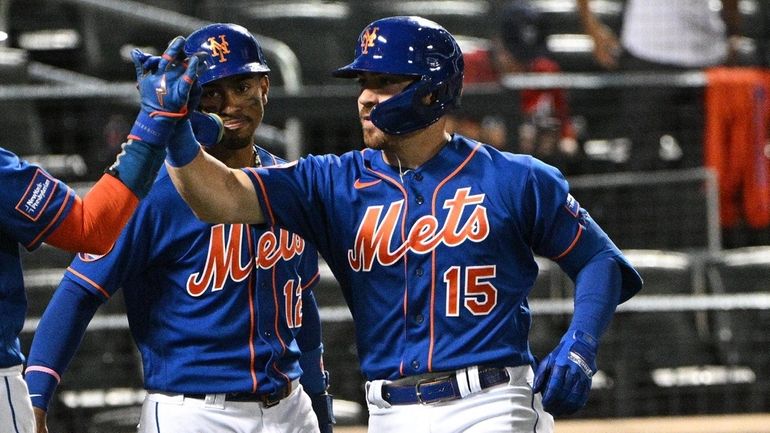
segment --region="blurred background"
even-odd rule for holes
[[[581,14],[578,0],[333,1],[155,0],[0,0],[0,145],[38,163],[84,192],[113,160],[137,113],[138,100],[129,53],[134,46],[159,55],[171,38],[211,22],[235,22],[248,28],[261,41],[270,65],[272,89],[263,127],[257,131],[257,143],[291,160],[308,153],[342,153],[361,146],[353,83],[332,78],[330,71],[351,61],[356,40],[366,23],[390,15],[420,15],[437,21],[457,37],[465,55],[466,71],[463,107],[452,115],[452,129],[510,151],[532,154],[560,168],[570,180],[574,195],[624,251],[646,279],[645,291],[620,308],[599,352],[599,370],[588,406],[571,419],[770,413],[770,43],[770,2],[763,0],[591,0]],[[128,332],[121,299],[113,299],[99,310],[76,357],[62,381],[48,417],[51,431],[94,432],[134,431],[143,395],[140,362]],[[324,327],[327,366],[339,424],[363,425],[367,417],[351,319],[329,270],[322,265],[322,280],[316,291]],[[571,312],[572,283],[551,263],[542,259],[539,277],[530,299],[533,313],[532,350],[539,358],[547,355],[566,328]],[[72,256],[45,246],[23,257],[30,307],[21,340],[27,352],[38,321]]]

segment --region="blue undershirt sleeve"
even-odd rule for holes
[[[54,294],[40,321],[31,346],[25,378],[29,388],[33,406],[47,411],[50,400],[63,372],[67,369],[84,336],[87,327],[103,300],[80,287],[73,281],[65,277]]]
[[[579,271],[575,283],[574,313],[569,330],[580,330],[599,340],[608,326],[621,299],[622,276],[620,266],[614,257],[603,256],[599,255],[589,262]]]

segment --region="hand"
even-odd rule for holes
[[[48,414],[44,410],[37,407],[33,407],[34,414],[36,422],[36,433],[48,433],[46,415]]]
[[[315,413],[318,420],[320,433],[333,433],[333,426],[336,422],[333,412],[333,396],[326,392],[316,394],[310,394],[313,410]]]
[[[205,66],[197,56],[190,57],[187,64],[181,61],[180,56],[183,52],[185,39],[181,36],[174,39],[160,58],[147,55],[139,50],[135,50],[131,53],[137,76],[137,85],[141,100],[141,110],[128,138],[136,139],[157,146],[165,146],[177,120],[185,116],[188,111],[187,105],[191,90],[199,72]]]
[[[544,409],[554,415],[571,414],[583,407],[587,402],[591,386],[592,378],[597,369],[595,361],[598,345],[598,341],[588,334],[581,331],[575,331],[569,330],[561,340],[559,344],[537,367],[534,379],[533,391],[542,393]]]

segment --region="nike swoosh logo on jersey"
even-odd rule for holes
[[[30,394],[29,397],[31,398],[36,397],[40,397],[43,395],[41,394]]]
[[[366,182],[362,182],[360,179],[356,179],[353,186],[356,189],[363,189],[377,184],[381,182],[381,180],[375,180]]]

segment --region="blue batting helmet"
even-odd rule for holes
[[[215,80],[233,75],[251,73],[265,73],[270,71],[259,43],[247,29],[237,24],[218,23],[205,26],[190,34],[187,39],[184,49],[187,56],[203,53],[206,66],[205,71],[199,75],[198,80],[203,85]]]
[[[375,126],[388,134],[401,135],[427,127],[437,121],[450,108],[459,106],[462,87],[464,62],[461,51],[453,36],[446,30],[435,22],[416,16],[399,16],[377,20],[368,25],[359,36],[353,62],[333,72],[335,77],[352,78],[365,72],[394,75],[413,76],[417,79],[399,94],[376,106],[371,113],[371,119]],[[425,96],[433,94],[431,105],[426,105],[421,101]]]

